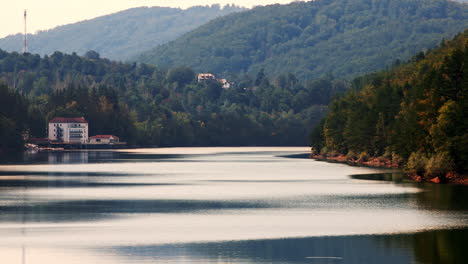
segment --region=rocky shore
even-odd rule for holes
[[[318,160],[329,161],[333,161],[345,163],[353,165],[360,165],[372,167],[395,168],[400,168],[399,164],[393,163],[391,159],[379,158],[372,157],[365,160],[357,159],[351,159],[342,154],[334,156],[328,156],[320,154],[312,154],[311,153],[310,158]]]
[[[352,165],[358,165],[371,167],[386,168],[401,168],[401,164],[395,163],[390,159],[378,157],[372,157],[365,159],[356,159],[348,158],[344,155],[340,154],[341,155],[330,156],[319,154],[311,154],[310,158],[318,160],[327,161],[346,163]],[[425,177],[415,174],[406,174],[409,179],[416,182],[446,183],[453,184],[464,185],[468,185],[468,175],[461,175],[453,172],[449,172],[443,177],[435,177],[431,178]]]

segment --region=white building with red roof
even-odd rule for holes
[[[71,118],[61,117],[56,117],[49,121],[48,130],[48,138],[53,141],[57,141],[67,143],[87,143],[88,139],[88,122],[82,117]]]

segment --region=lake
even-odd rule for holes
[[[410,183],[402,180],[399,171],[351,166],[305,159],[308,147],[222,147],[216,148],[180,148],[101,151],[79,151],[27,154],[21,159],[0,166],[0,263],[302,263],[466,263],[468,259],[468,189],[462,186]]]

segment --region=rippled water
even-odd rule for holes
[[[392,171],[284,157],[307,152],[307,148],[174,148],[170,149],[144,149],[121,151],[103,151],[48,153],[25,156],[23,162],[0,166],[0,254],[2,263],[461,263],[467,261],[468,257],[462,249],[467,244],[468,210],[468,191],[466,187],[456,186],[405,183]]]

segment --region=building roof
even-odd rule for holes
[[[215,79],[215,76],[213,74],[209,73],[199,73],[198,75],[198,79]]]
[[[72,118],[62,117],[56,117],[49,121],[49,123],[87,123],[89,122],[85,120],[84,117],[76,117]]]
[[[92,139],[103,139],[112,138],[116,138],[118,139],[119,137],[112,135],[96,135],[89,138]]]

